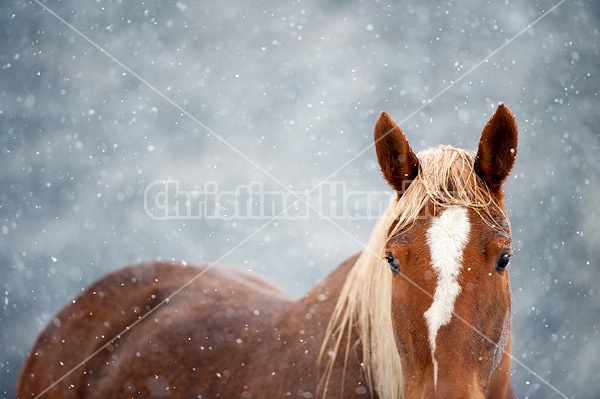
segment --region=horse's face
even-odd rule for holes
[[[387,245],[386,252],[392,262],[396,262],[400,268],[393,280],[392,297],[392,313],[397,345],[402,360],[407,391],[436,393],[442,397],[454,397],[446,392],[469,393],[466,397],[478,397],[475,393],[486,388],[492,371],[497,368],[507,343],[510,331],[510,296],[506,263],[510,253],[510,239],[505,230],[492,227],[473,210],[460,207],[443,209],[419,221],[409,229],[394,236]]]
[[[386,245],[386,257],[394,277],[392,285],[392,319],[397,346],[402,363],[406,398],[427,397],[483,397],[490,384],[492,373],[498,369],[510,336],[510,295],[507,268],[512,251],[509,223],[502,208],[501,186],[511,170],[516,153],[517,131],[513,116],[506,107],[501,105],[484,129],[474,167],[478,181],[490,192],[497,205],[484,210],[463,206],[442,206],[426,205],[415,222],[393,234]],[[378,158],[386,179],[401,194],[418,171],[419,160],[413,153],[400,130],[387,115],[382,115],[376,128]],[[507,358],[502,365],[507,369]]]

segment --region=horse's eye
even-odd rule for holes
[[[387,253],[385,257],[392,272],[396,274],[400,272],[400,269],[399,260],[392,255],[391,253]]]
[[[501,272],[505,271],[509,264],[510,258],[511,257],[510,253],[503,253],[497,262],[496,267],[495,266],[496,271]]]

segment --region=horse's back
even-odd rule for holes
[[[18,390],[18,398],[34,397],[53,385],[43,397],[143,397],[175,395],[195,397],[218,387],[226,393],[228,381],[235,377],[231,371],[246,368],[247,353],[262,342],[271,338],[273,323],[292,303],[290,298],[267,282],[239,269],[221,267],[211,268],[156,263],[130,267],[109,275],[91,286],[58,314],[41,334],[23,369]]]

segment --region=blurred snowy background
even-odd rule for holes
[[[600,2],[567,0],[449,89],[452,83],[554,6],[558,1],[380,1],[250,1],[240,2],[180,1],[49,1],[43,3],[116,59],[117,63],[34,1],[7,1],[0,5],[0,394],[12,398],[19,370],[36,337],[55,312],[95,279],[127,264],[156,259],[183,260],[192,263],[215,261],[260,228],[267,220],[152,220],[144,210],[144,189],[155,180],[174,179],[185,190],[202,190],[206,182],[216,182],[223,191],[260,181],[266,190],[309,190],[372,143],[372,129],[379,111],[389,112],[401,124],[416,151],[441,143],[475,149],[482,128],[499,101],[505,102],[515,114],[520,126],[520,150],[516,170],[506,186],[517,258],[511,264],[514,317],[514,353],[516,358],[568,398],[600,398],[600,231],[600,133]],[[258,272],[299,297],[361,246],[313,211],[307,220],[276,220],[222,260]],[[345,182],[347,190],[385,190],[372,148],[338,171],[330,180]],[[549,398],[562,396],[518,363],[513,365],[513,384],[518,397]],[[365,243],[374,221],[336,220],[340,228]],[[247,160],[215,137],[207,127],[245,155]],[[413,116],[413,112],[444,89],[444,93]]]

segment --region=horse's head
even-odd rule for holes
[[[497,371],[510,336],[510,295],[507,268],[511,254],[510,225],[503,208],[502,185],[512,169],[517,150],[517,127],[514,117],[506,106],[500,105],[483,130],[477,153],[448,147],[439,147],[414,155],[403,133],[387,114],[381,114],[375,129],[376,151],[385,179],[398,193],[398,211],[388,233],[385,256],[393,275],[392,290],[392,322],[404,376],[404,390],[406,398],[435,397],[453,398],[458,397],[481,398],[489,388],[492,374]],[[509,363],[507,358],[503,363],[505,374]]]

